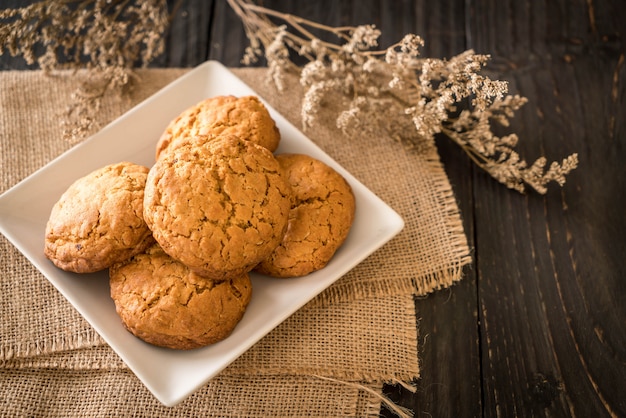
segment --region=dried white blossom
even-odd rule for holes
[[[42,0],[19,8],[0,10],[0,55],[6,50],[13,56],[22,56],[28,64],[37,64],[47,72],[68,68],[75,69],[84,68],[90,70],[91,75],[83,81],[74,95],[75,101],[66,111],[62,123],[65,138],[73,142],[81,140],[98,128],[96,116],[102,99],[108,94],[122,96],[131,89],[134,81],[133,68],[139,65],[146,66],[164,51],[164,34],[169,23],[170,14],[165,0],[146,0],[141,2],[122,0]]]
[[[382,33],[372,25],[335,28],[255,5],[249,0],[227,0],[241,19],[255,54],[259,56],[259,47],[263,44],[275,85],[281,90],[282,86],[280,67],[293,69],[293,65],[284,49],[291,49],[310,61],[300,69],[300,82],[305,91],[301,112],[304,129],[314,124],[321,108],[331,98],[341,97],[346,106],[336,119],[337,128],[346,134],[353,135],[357,132],[382,134],[419,148],[434,141],[435,136],[442,133],[459,145],[476,164],[506,186],[523,193],[528,185],[540,193],[546,193],[546,184],[552,181],[562,185],[567,174],[577,167],[578,161],[576,153],[559,163],[553,162],[546,171],[547,160],[542,156],[529,166],[514,149],[519,139],[515,134],[497,136],[492,129],[492,122],[507,127],[515,112],[528,101],[523,97],[508,95],[507,81],[493,80],[480,73],[491,57],[469,50],[448,59],[423,58],[419,53],[425,42],[418,35],[408,34],[397,43],[384,50],[374,50]],[[314,28],[337,36],[339,43],[326,42],[312,35],[307,28]],[[269,17],[281,20],[284,24],[278,27]]]

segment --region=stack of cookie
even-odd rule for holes
[[[128,162],[109,165],[93,172],[72,184],[52,209],[45,236],[45,255],[59,268],[80,274],[109,268],[111,295],[125,327],[136,336],[151,344],[176,349],[192,349],[214,343],[228,337],[243,316],[253,293],[248,272],[255,270],[263,275],[285,278],[303,276],[324,267],[343,243],[354,219],[355,201],[350,186],[340,174],[322,162],[304,154],[274,154],[280,142],[280,133],[268,111],[256,97],[219,96],[205,100],[186,110],[169,124],[156,146],[156,162],[150,169]]]

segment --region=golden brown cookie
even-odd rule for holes
[[[252,290],[251,282],[247,273],[225,281],[217,281],[197,275],[181,263],[168,256],[156,243],[144,253],[135,256],[129,260],[112,266],[109,270],[111,296],[115,303],[116,310],[126,328],[132,333],[143,340],[154,345],[176,349],[192,349],[215,343],[229,336],[243,316],[251,298]]]
[[[157,144],[156,151],[157,161],[163,153],[168,152],[191,140],[198,142],[203,142],[211,140],[217,136],[228,135],[234,135],[262,146],[273,152],[278,146],[280,139],[280,134],[279,130],[267,109],[256,96],[237,97],[233,96],[217,96],[202,101],[184,111],[168,125]]]
[[[220,280],[238,276],[251,269],[263,259],[267,257],[281,240],[285,230],[291,204],[290,188],[281,175],[279,164],[270,151],[263,147],[233,136],[226,136],[201,145],[181,147],[164,156],[151,168],[146,184],[144,206],[144,216],[155,238],[166,253],[188,266],[198,274]]]
[[[291,187],[294,200],[290,211],[288,227],[281,244],[270,255],[254,269],[258,272],[276,277],[295,277],[305,275],[325,267],[347,236],[354,219],[355,209],[355,200],[350,186],[340,174],[324,163],[307,155],[297,154],[283,154],[276,157],[279,162],[284,175]]]
[[[64,270],[80,273],[86,273],[101,270],[145,250],[153,241],[151,233],[143,219],[143,210],[144,188],[149,168],[128,162],[122,162],[103,167],[75,181],[63,194],[53,207],[46,227],[44,253],[56,266]]]

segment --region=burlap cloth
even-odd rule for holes
[[[347,138],[338,134],[330,116],[306,134],[403,217],[407,226],[400,234],[274,330],[208,384],[177,406],[169,409],[158,402],[90,326],[52,286],[2,235],[0,239],[0,383],[0,416],[377,416],[383,401],[382,384],[388,382],[411,384],[419,377],[418,322],[414,299],[462,279],[462,267],[470,262],[469,251],[454,197],[434,146],[426,151],[412,151],[388,139],[371,137]],[[59,119],[64,108],[70,103],[78,82],[69,72],[51,77],[35,72],[0,72],[0,149],[1,169],[0,192],[3,192],[72,146],[61,138]],[[266,69],[232,69],[240,77],[296,126],[300,126],[301,89],[295,78],[289,79],[287,93],[279,94],[265,81]],[[183,69],[138,70],[140,80],[129,100],[106,97],[99,112],[102,126],[187,71]]]

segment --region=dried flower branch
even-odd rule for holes
[[[126,0],[47,0],[37,2],[20,8],[0,10],[0,55],[7,51],[13,56],[22,56],[28,64],[36,64],[48,72],[61,69],[75,69],[84,68],[90,70],[88,79],[84,80],[74,95],[74,103],[66,110],[63,122],[65,138],[74,142],[83,138],[96,128],[96,116],[103,97],[110,92],[117,94],[130,90],[134,78],[133,67],[145,66],[164,51],[164,34],[169,24],[169,15],[166,0],[148,0],[137,2]]]
[[[493,133],[492,121],[506,127],[514,114],[527,101],[524,97],[507,95],[508,87],[506,82],[491,79],[479,73],[490,58],[469,50],[446,60],[420,57],[423,39],[415,35],[408,34],[399,42],[383,50],[376,50],[381,32],[371,25],[359,26],[331,27],[256,5],[247,0],[227,0],[240,18],[250,43],[241,62],[249,64],[265,56],[271,78],[279,90],[283,89],[284,73],[298,70],[305,93],[302,109],[303,129],[313,125],[322,106],[329,101],[341,101],[345,110],[339,114],[336,121],[338,128],[347,134],[362,133],[383,134],[417,147],[432,143],[436,134],[444,134],[461,147],[477,165],[507,187],[523,193],[528,185],[543,195],[549,182],[554,181],[561,185],[565,183],[565,176],[578,166],[577,154],[573,154],[559,163],[554,162],[545,170],[547,161],[543,156],[529,166],[514,149],[518,140],[515,134],[499,137]],[[337,36],[338,43],[324,41],[312,34],[314,30]],[[309,60],[302,68],[296,66],[290,58],[291,51]],[[281,24],[275,24],[271,19],[279,20]]]

